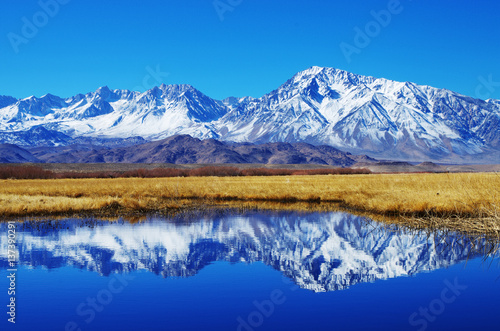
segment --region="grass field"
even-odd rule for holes
[[[274,208],[281,209],[286,201],[286,209],[311,209],[332,210],[340,208],[373,215],[394,216],[427,222],[427,226],[441,222],[451,222],[459,227],[465,222],[474,221],[474,231],[499,233],[500,175],[493,173],[450,173],[446,174],[391,174],[347,175],[224,177],[132,178],[90,179],[4,180],[0,180],[0,214],[4,216],[21,216],[87,213],[102,214],[163,211],[202,205],[225,204],[232,206],[248,206],[267,209]]]

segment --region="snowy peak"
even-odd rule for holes
[[[199,130],[196,124],[214,121],[227,113],[228,109],[221,101],[216,101],[204,95],[190,85],[162,85],[142,93],[125,90],[112,90],[106,86],[98,88],[95,92],[84,94],[79,94],[71,98],[63,99],[48,94],[40,98],[32,97],[17,101],[15,105],[0,110],[0,130],[6,132],[12,131],[17,132],[28,131],[31,127],[42,125],[65,134],[69,134],[74,138],[81,136],[89,136],[126,138],[139,135],[150,138],[155,135],[163,136],[169,136],[185,129],[193,127],[193,131],[203,132],[203,129]],[[205,128],[205,132],[212,133],[212,128]],[[19,139],[18,143],[25,145],[26,141]],[[47,143],[41,140],[40,144]]]
[[[223,103],[224,102],[214,100],[208,97],[190,85],[163,85],[164,96],[169,100],[175,101],[181,104],[188,110],[187,115],[191,120],[201,122],[210,122],[218,119],[227,113],[228,109]]]
[[[279,142],[303,142],[319,145],[328,145],[356,154],[365,154],[377,158],[413,161],[480,162],[500,163],[500,101],[475,99],[445,89],[354,74],[343,70],[315,66],[298,73],[275,90],[259,98],[228,98],[221,101],[210,98],[190,85],[160,85],[142,93],[125,90],[112,90],[104,85],[94,92],[63,99],[49,94],[40,98],[32,97],[21,100],[0,96],[0,132],[21,132],[40,125],[74,138],[86,137],[130,138],[138,136],[148,140],[156,140],[179,134],[187,134],[200,139],[214,138],[225,141],[258,143]],[[16,144],[27,145],[20,137]]]
[[[95,92],[96,95],[100,95],[100,96],[105,99],[113,92],[107,87],[109,86],[102,86],[104,87],[99,87]]]
[[[313,81],[318,82],[323,88],[327,87],[330,88],[334,86],[341,86],[348,87],[359,86],[365,84],[369,84],[376,80],[375,78],[368,76],[363,76],[348,72],[344,70],[334,68],[330,68],[313,66],[313,67],[298,73],[290,80],[293,82],[303,88],[308,85]]]

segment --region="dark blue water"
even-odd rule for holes
[[[500,330],[500,266],[495,256],[487,253],[491,245],[481,240],[472,244],[468,239],[455,236],[390,230],[378,223],[343,213],[252,213],[212,216],[181,216],[171,219],[150,218],[137,223],[122,221],[70,220],[17,222],[16,323],[7,322],[8,287],[7,224],[0,225],[0,269],[2,308],[0,330],[323,330]]]

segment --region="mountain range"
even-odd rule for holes
[[[0,97],[0,143],[16,144],[22,147],[59,146],[74,144],[76,140],[104,144],[128,144],[159,140],[181,134],[203,139],[215,139],[226,142],[266,144],[271,142],[306,143],[314,145],[327,145],[355,154],[365,154],[371,157],[394,160],[490,163],[500,162],[500,100],[480,100],[444,89],[359,75],[332,68],[312,67],[297,74],[275,90],[259,98],[248,97],[214,100],[189,85],[161,85],[142,93],[101,87],[94,92],[63,98],[48,94],[38,98],[34,96],[20,100],[10,97]]]
[[[12,144],[0,144],[0,162],[7,163],[23,163],[27,162],[36,163],[160,163],[183,164],[316,164],[348,167],[360,162],[371,162],[376,161],[366,156],[354,155],[339,150],[330,146],[316,146],[305,143],[284,143],[280,142],[263,144],[237,143],[228,144],[214,139],[201,140],[187,135],[177,135],[162,140],[134,145],[119,147],[98,146],[86,144],[75,144],[64,146],[31,148],[28,150]]]
[[[437,234],[415,233],[399,233],[367,219],[343,213],[317,213],[309,214],[285,212],[271,213],[248,212],[243,214],[209,215],[192,215],[187,222],[185,215],[168,220],[153,217],[136,224],[120,221],[74,220],[26,221],[19,224],[17,234],[18,261],[21,266],[55,268],[70,266],[80,269],[86,269],[107,276],[117,272],[132,272],[138,270],[146,270],[164,277],[188,277],[196,275],[200,270],[216,261],[227,261],[233,263],[250,263],[261,262],[279,271],[302,288],[317,292],[344,290],[356,284],[404,276],[409,276],[451,266],[462,261],[480,256],[487,248],[478,241],[473,245],[464,238],[453,238],[452,234],[447,233],[449,242],[443,242]],[[8,269],[7,254],[8,239],[3,235],[0,239],[0,269]],[[7,223],[1,223],[0,230],[6,231]]]

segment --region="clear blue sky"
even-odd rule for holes
[[[124,89],[148,88],[153,85],[183,83],[191,84],[209,96],[220,99],[230,96],[260,96],[276,88],[297,72],[314,65],[338,68],[361,74],[446,88],[468,95],[500,99],[500,83],[478,89],[479,84],[490,76],[494,82],[500,82],[500,28],[499,21],[500,3],[496,1],[470,1],[400,0],[402,11],[391,15],[391,22],[378,31],[373,30],[369,45],[352,54],[348,62],[339,45],[343,42],[356,47],[354,28],[374,27],[371,12],[386,9],[391,1],[385,0],[334,1],[330,0],[217,0],[221,10],[231,8],[219,15],[212,0],[170,0],[114,1],[72,0],[59,7],[52,17],[44,13],[41,4],[33,0],[0,2],[0,95],[11,95],[19,98],[50,93],[65,97],[94,90],[101,86]],[[151,70],[161,71],[157,78],[145,79]],[[40,27],[34,32],[25,27],[36,22]],[[40,0],[45,4],[57,0]]]

